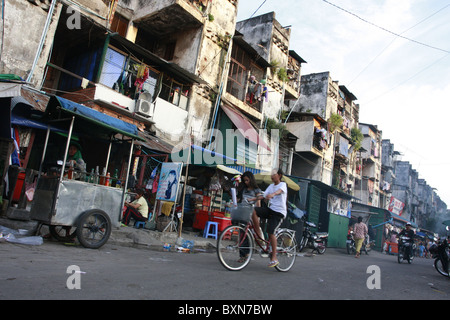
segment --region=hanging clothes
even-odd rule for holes
[[[138,68],[137,77],[137,78],[135,82],[135,86],[140,90],[142,90],[143,86],[143,85],[145,82],[149,77],[149,70],[147,66],[143,65],[142,65]]]

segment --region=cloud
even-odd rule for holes
[[[421,177],[431,186],[439,189],[439,194],[450,206],[450,177],[444,166],[433,166],[432,164],[446,163],[446,150],[447,122],[450,118],[448,98],[450,91],[450,55],[395,36],[357,18],[322,1],[300,0],[268,0],[257,15],[272,11],[276,11],[276,19],[283,25],[292,25],[291,42],[289,46],[308,62],[302,69],[303,74],[330,71],[332,78],[344,85],[357,97],[360,105],[360,121],[377,125],[383,132],[383,138],[390,139],[398,151],[404,152],[403,160],[411,162]],[[360,0],[328,0],[333,3],[372,23],[408,38],[450,51],[448,15],[450,10],[443,1],[416,0]],[[255,1],[239,1],[239,21],[248,18],[256,9]]]

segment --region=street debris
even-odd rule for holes
[[[23,229],[16,230],[12,229],[2,226],[0,226],[0,243],[5,242],[20,244],[29,245],[42,245],[43,243],[43,238],[39,236],[26,236],[28,233],[28,231]]]

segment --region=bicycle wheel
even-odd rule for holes
[[[229,226],[221,233],[217,241],[217,247],[216,249],[219,260],[225,268],[231,271],[239,271],[246,267],[250,261],[253,253],[254,243],[253,237],[250,231],[246,230],[246,228],[242,226]]]
[[[286,272],[290,270],[295,263],[296,255],[297,242],[293,233],[286,231],[282,231],[277,234],[277,257],[279,264],[275,267],[278,271],[282,272]]]

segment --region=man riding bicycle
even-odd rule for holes
[[[277,240],[275,234],[276,231],[287,214],[287,208],[286,204],[287,200],[287,184],[281,181],[283,174],[281,170],[273,170],[271,173],[272,184],[267,188],[263,195],[257,196],[256,198],[247,200],[261,200],[265,199],[269,200],[269,207],[256,207],[253,212],[252,219],[254,229],[258,236],[263,240],[263,236],[261,233],[259,218],[263,218],[268,220],[267,227],[267,231],[269,238],[269,242],[272,249],[272,253],[271,260],[268,266],[273,268],[279,264],[276,253],[277,249]]]

